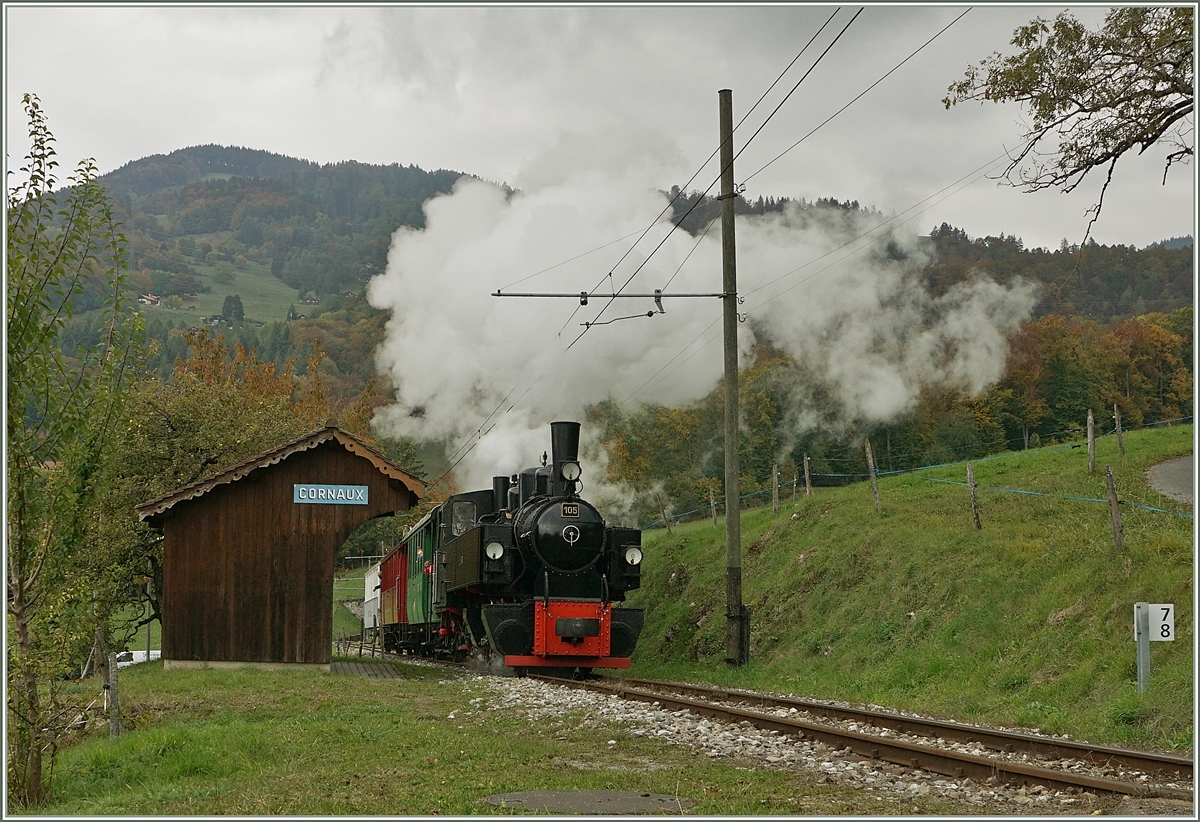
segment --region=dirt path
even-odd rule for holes
[[[1147,481],[1154,490],[1176,501],[1190,506],[1194,505],[1195,472],[1194,454],[1155,465],[1146,472]]]

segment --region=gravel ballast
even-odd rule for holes
[[[1091,814],[1111,804],[1090,793],[1072,794],[1045,788],[981,784],[968,779],[953,779],[929,772],[866,760],[815,741],[756,729],[747,722],[732,725],[690,714],[686,711],[668,711],[649,704],[631,702],[612,696],[591,693],[524,678],[474,677],[471,686],[485,685],[491,696],[472,700],[473,707],[505,713],[521,712],[536,726],[570,718],[598,728],[622,729],[633,737],[651,737],[691,750],[695,756],[746,761],[756,767],[809,772],[817,784],[834,784],[904,798],[937,798],[978,807],[981,813],[1028,814]]]

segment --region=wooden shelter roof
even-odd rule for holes
[[[325,427],[254,457],[206,479],[189,484],[137,506],[136,510],[143,521],[164,513],[178,503],[197,498],[218,486],[235,482],[245,477],[255,470],[277,464],[292,455],[331,441],[337,441],[348,451],[368,460],[383,474],[402,483],[408,490],[419,498],[425,496],[426,486],[421,480],[393,463],[384,456],[353,435],[339,428],[336,420],[329,420]]]

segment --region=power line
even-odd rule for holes
[[[895,66],[829,117],[805,135],[759,169],[743,179],[743,183],[747,182],[785,155],[864,96],[915,56],[968,13],[971,9],[969,8],[961,14]]]
[[[639,233],[635,231],[590,250],[577,255],[573,257],[550,266],[513,282],[497,290],[503,290],[567,264],[573,262],[631,237]]]
[[[691,184],[704,168],[720,150],[720,146],[717,147],[693,174],[691,178],[678,190],[676,194],[668,203],[664,208],[647,227],[646,229],[641,232],[641,235],[612,267],[608,273],[598,281],[597,285],[593,289],[593,291],[607,278],[611,279],[613,270],[628,256],[641,240],[653,227],[662,217],[686,191],[687,187]],[[738,123],[736,127],[740,127],[766,97],[782,79],[793,66],[807,50],[825,28],[834,18],[840,9],[835,9],[834,11],[805,45],[796,56],[780,74],[776,79],[767,89],[747,112]],[[460,446],[451,457],[448,462],[452,461],[449,467],[433,484],[442,480],[467,456],[482,439],[488,433],[495,427],[494,424],[485,432],[483,428],[496,412],[504,403],[520,383],[518,382],[505,398],[480,426],[477,430],[475,437],[472,438],[470,446],[465,449],[467,450],[455,459],[458,454],[466,444]],[[638,232],[634,232],[630,234],[613,241],[590,251],[549,267],[540,271],[518,280],[505,287],[506,288],[510,287],[545,272],[588,255],[629,237]],[[692,211],[702,202],[704,195],[701,195],[693,205],[672,227],[666,236],[670,236],[670,233],[689,216]],[[520,401],[533,387],[537,381],[535,381],[522,395],[508,410],[504,412],[505,414],[512,410]],[[580,306],[576,306],[576,308],[568,318],[562,329],[559,332],[560,336],[562,331],[579,310]],[[641,269],[645,265],[644,261],[624,285],[628,285],[628,283]],[[661,248],[662,244],[665,243],[665,238],[651,253],[646,262],[653,256],[654,252]],[[609,302],[597,316],[597,319],[612,302],[611,298]],[[567,347],[568,351],[582,335],[581,333],[580,336]],[[671,280],[678,274],[682,267],[683,263],[682,262],[679,268],[672,277]],[[705,195],[711,189],[712,185],[711,183],[707,190],[706,188]],[[693,252],[698,245],[700,241],[697,241],[696,245],[693,248]],[[587,328],[590,328],[590,325],[585,328],[584,333],[586,333]],[[706,227],[705,234],[709,231]],[[685,258],[684,262],[685,264],[688,258]],[[689,252],[688,259],[691,255],[691,252]],[[711,228],[712,223],[710,223],[709,228]],[[622,290],[626,286],[622,285]],[[699,239],[703,240],[703,236]],[[620,293],[618,291],[613,293]],[[719,180],[719,175],[717,179]],[[668,280],[669,285],[670,280]]]
[[[971,177],[975,178],[957,190],[959,190],[985,177],[988,169],[1007,157],[1008,153],[1006,152],[978,167],[937,192],[927,197],[884,222],[856,236],[842,245],[811,261],[783,275],[748,292],[747,296],[754,294],[771,285],[793,275],[854,243],[873,232],[883,228],[903,215],[954,187]],[[710,332],[718,320],[714,320],[653,376],[618,404],[623,406],[646,387],[673,362],[700,339]],[[805,282],[830,268],[834,264],[841,261],[866,248],[871,244],[882,238],[878,238],[864,245],[816,272],[780,293],[781,294]],[[663,378],[668,376],[684,364],[716,338],[710,338],[666,374]],[[924,209],[906,220],[888,228],[890,230],[907,223],[924,213]],[[959,192],[955,191],[938,201],[939,203]]]
[[[620,295],[629,284],[662,247],[673,232],[675,228],[682,224],[685,219],[703,202],[704,198],[720,178],[719,173],[717,178],[711,183],[679,220],[674,223],[671,228],[651,251],[644,260],[625,281],[620,288],[615,291],[613,295],[597,314],[595,318],[592,322],[585,324],[583,331],[568,345],[566,350],[570,350],[587,332],[593,325],[606,323],[598,323],[597,321],[612,304],[616,295]],[[735,160],[745,150],[762,131],[799,87],[811,74],[824,58],[837,43],[863,11],[865,7],[861,7],[850,20],[817,58],[800,79],[796,82],[792,88],[776,106],[739,150],[735,156]],[[686,187],[696,178],[702,170],[720,150],[720,145],[704,162],[700,167],[668,203],[651,224],[646,229],[641,232],[639,237],[612,267],[608,273],[603,277],[593,289],[593,291],[607,278],[611,279],[614,271],[628,256],[633,250],[649,232],[658,221],[674,204],[678,199],[686,191]],[[740,120],[735,128],[740,127],[746,120],[757,108],[766,97],[790,70],[816,39],[834,18],[840,9],[835,9],[833,13],[810,39],[796,56],[781,73]],[[817,130],[826,124],[872,89],[902,66],[909,60],[951,26],[967,13],[966,11],[961,15],[945,27],[903,61],[881,77],[881,78],[828,118],[814,130],[784,152],[785,154]],[[476,432],[476,436],[472,438],[471,445],[457,459],[451,458],[453,462],[447,470],[438,480],[439,481],[449,474],[474,448],[482,439],[488,433],[494,428],[494,424],[485,432],[483,429],[511,394],[516,390],[516,385],[493,411]],[[516,281],[505,288],[519,283],[564,264],[575,260],[627,238],[633,234],[630,234],[585,253],[531,275]],[[704,233],[696,243],[683,262],[668,281],[668,285],[677,276],[679,272],[703,239],[715,220],[706,228]],[[576,307],[567,320],[563,327],[559,332],[560,336],[561,333],[579,311],[581,305]],[[511,411],[536,384],[536,380],[508,410]],[[626,401],[645,387],[645,383],[643,386],[635,391]],[[703,336],[712,327],[711,323],[710,326],[703,331],[700,336]],[[697,352],[695,352],[682,362],[685,362]],[[462,445],[455,454],[462,450]],[[776,157],[771,163],[780,158]],[[657,375],[650,378],[652,381]],[[696,340],[688,345],[694,344]],[[757,170],[754,174],[760,173]],[[686,351],[687,347],[682,350]],[[678,358],[679,354],[675,356]]]
[[[704,198],[712,188],[720,179],[720,171],[717,176],[708,186],[697,200],[688,210],[672,227],[658,244],[647,256],[645,260],[638,266],[616,293],[619,294],[637,275],[661,248],[670,236],[676,226],[677,227],[700,205]],[[845,32],[857,16],[861,13],[862,9],[860,9],[842,31],[817,59],[801,79],[793,88],[784,99],[784,102],[812,72],[832,47]],[[768,88],[768,92],[777,84],[784,74],[788,71],[815,40],[820,33],[828,24],[836,14],[838,10],[836,8],[834,13],[821,27],[805,45],[799,54],[793,60],[775,82]],[[679,192],[655,219],[655,223],[674,203],[685,190],[687,185],[689,185],[707,164],[721,149],[720,143],[715,151],[707,158],[703,164]],[[775,110],[768,117],[746,144],[747,146],[753,140],[775,113],[780,109],[778,105]],[[753,110],[765,99],[767,92],[764,93],[755,104],[739,122],[738,127],[742,124]],[[584,336],[591,326],[587,325],[584,329],[568,347],[568,350]],[[598,320],[603,314],[612,304],[611,298],[597,314],[596,319]],[[642,238],[642,236],[635,242],[625,256],[629,256],[628,255]],[[654,223],[641,235],[644,237],[647,232],[653,227]],[[621,261],[618,261],[618,265],[626,258],[623,256]],[[614,271],[617,266],[614,266]],[[743,151],[745,146],[744,144]]]
[[[796,147],[802,142],[872,90],[888,77],[904,65],[956,23],[972,9],[969,8],[962,13],[910,54],[903,60],[887,72],[843,106],[836,112],[787,149],[756,171],[744,179],[743,183],[755,176]],[[783,99],[776,106],[739,150],[735,156],[735,160],[743,152],[773,118],[792,95],[812,72],[844,34],[866,7],[861,7],[830,43]],[[784,70],[760,97],[736,126],[740,127],[750,115],[761,103],[799,59],[836,15],[839,9],[835,9],[834,13],[830,16]],[[703,168],[721,148],[719,147],[712,153],[672,199],[649,226],[642,232],[638,239],[610,270],[606,276],[611,278],[613,272],[657,222],[678,199]],[[681,218],[675,223],[667,234],[619,289],[615,293],[619,294],[634,278],[665,243],[667,238],[701,203],[717,180],[714,180]],[[590,329],[591,325],[605,324],[594,321],[585,325],[584,329],[568,347],[569,350]],[[579,311],[580,306],[577,306],[559,331],[559,335]],[[611,299],[596,315],[597,320],[613,304]],[[514,285],[530,277],[517,281]],[[544,269],[542,273],[551,269]],[[631,234],[621,239],[628,238]],[[576,257],[571,260],[580,258]]]
[[[638,242],[641,242],[644,237],[653,229],[662,217],[677,201],[681,197],[688,191],[688,188],[692,183],[700,174],[708,164],[716,156],[716,152],[720,151],[720,144],[717,148],[713,150],[712,154],[708,155],[696,170],[684,184],[678,188],[678,190],[671,199],[654,218],[647,227],[642,230],[641,234],[628,249],[612,266],[612,267],[606,276],[611,277],[613,271],[617,269],[617,266],[623,263],[625,259],[637,246]],[[762,94],[755,103],[742,117],[738,122],[737,126],[734,126],[734,132],[745,122],[758,106],[776,85],[778,85],[781,79],[784,79],[785,74],[789,71],[791,71],[792,66],[796,65],[796,61],[800,59],[800,56],[803,56],[806,51],[826,27],[833,19],[840,10],[837,7],[825,22],[821,24],[821,28],[816,30],[816,34],[809,38],[809,42],[804,44],[804,48],[800,49],[797,54],[782,72],[780,72],[779,77],[775,77],[775,82],[769,85],[766,91],[763,91]],[[523,277],[515,282],[510,283],[503,288],[497,290],[504,290],[504,288],[510,288],[518,283],[520,283],[530,279],[530,277],[534,277],[556,268],[560,265],[564,265],[582,257],[586,257],[590,253],[594,252],[589,251],[572,258],[561,263],[557,263],[549,267],[551,268],[543,269],[527,277]],[[612,241],[599,248],[593,248],[593,251],[598,251],[602,248],[605,248],[621,240],[627,240],[639,232],[633,232],[631,233]],[[672,226],[671,231],[678,227],[680,222],[681,224],[687,216],[691,214],[692,209],[696,209],[696,205],[692,205],[692,208],[682,217]],[[604,277],[600,277],[600,282],[604,282]],[[571,312],[571,317],[575,317],[575,312]],[[572,319],[568,318],[566,322],[570,323]],[[564,324],[562,328],[566,328],[566,324]],[[704,193],[708,193],[707,189]],[[562,334],[561,330],[558,334]],[[576,307],[576,312],[579,310]],[[598,288],[599,284],[595,287]]]
[[[839,40],[862,12],[865,7],[861,7],[832,42],[827,46],[825,50],[771,113],[745,143],[734,157],[735,161],[782,107],[803,82],[812,72],[826,55]]]

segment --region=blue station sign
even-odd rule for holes
[[[367,505],[369,501],[369,486],[315,484],[294,484],[293,503],[324,504],[348,504]]]

